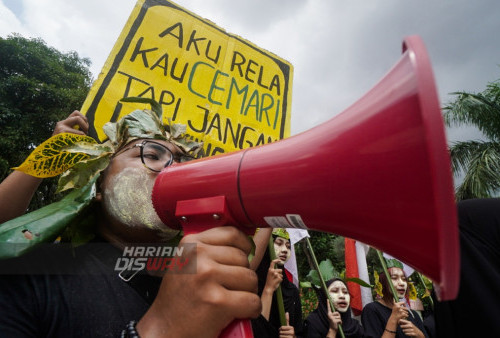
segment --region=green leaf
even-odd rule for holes
[[[72,168],[63,174],[60,178],[58,184],[58,188],[57,193],[59,193],[74,188],[78,189],[84,186],[91,180],[107,167],[110,161],[111,153],[104,153],[99,157],[82,161],[78,163]]]
[[[67,133],[62,133],[53,136],[38,146],[19,167],[12,168],[33,176],[41,178],[53,177],[58,175],[70,168],[80,161],[90,156],[83,153],[67,152],[65,149],[81,142],[89,147],[97,142],[93,138],[86,136]]]
[[[327,259],[319,263],[319,269],[323,278],[324,281],[326,282],[331,279],[335,278],[339,278],[339,274],[334,267],[331,260]],[[307,274],[306,279],[316,286],[321,287],[321,283],[320,278],[318,273],[319,272],[314,269],[309,271],[308,276]]]
[[[319,268],[325,282],[333,278],[338,277],[339,274],[336,271],[330,259],[326,259],[319,264]]]
[[[111,147],[107,143],[103,144],[99,144],[84,142],[79,142],[64,148],[63,150],[70,153],[80,153],[88,155],[92,157],[98,157],[105,153],[112,153],[113,151]]]
[[[112,145],[116,145],[118,142],[118,137],[117,132],[116,123],[108,122],[109,123],[105,123],[103,127],[102,126],[103,131],[106,135],[108,137],[108,141],[111,142]]]
[[[346,282],[353,282],[361,286],[369,288],[373,288],[375,286],[370,284],[365,282],[364,280],[358,278],[354,278],[354,277],[352,278],[345,278]]]
[[[83,188],[76,190],[67,195],[61,200],[34,211],[4,223],[0,227],[0,259],[17,257],[33,249],[41,243],[46,243],[54,241],[82,212],[86,210],[91,203],[95,194],[95,185],[96,177]],[[26,238],[24,230],[32,234],[31,238]]]
[[[161,139],[165,140],[169,138],[161,121],[152,110],[136,110],[125,116],[117,122],[109,122],[104,125],[103,130],[109,138],[113,147],[115,150],[120,148],[134,139]]]
[[[299,284],[301,288],[312,288],[312,283],[310,282],[300,282]]]
[[[170,123],[170,128],[170,132],[173,138],[176,139],[180,137],[185,133],[186,133],[187,127],[185,124],[179,124],[173,123],[175,124]],[[168,121],[170,122],[170,120]]]
[[[320,279],[317,270],[310,270],[307,276],[306,277],[307,280],[314,285],[319,286],[321,285]]]
[[[154,99],[141,97],[125,97],[127,98],[123,98],[120,100],[121,102],[138,103],[150,104],[151,106],[152,111],[155,112],[159,119],[161,119],[162,115],[162,106],[156,101]]]
[[[251,251],[248,256],[248,260],[250,263],[253,259],[255,255],[256,246],[254,240],[253,241],[253,236],[248,236],[248,238],[251,243],[252,247]]]

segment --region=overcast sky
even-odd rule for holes
[[[237,34],[291,62],[294,67],[292,111],[292,135],[311,128],[341,112],[358,99],[377,82],[399,58],[404,37],[415,34],[420,35],[426,45],[434,71],[441,105],[453,98],[448,93],[460,90],[475,92],[483,91],[487,83],[500,78],[500,0],[452,0],[446,1],[424,0],[415,1],[405,0],[362,1],[328,0],[176,0],[177,4],[213,22],[231,33]],[[91,70],[96,78],[137,0],[0,0],[0,36],[5,37],[14,31],[26,37],[40,37],[48,44],[63,52],[74,51],[92,61]],[[449,140],[479,136],[476,132],[448,130]]]

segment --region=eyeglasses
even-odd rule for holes
[[[146,140],[142,142],[123,149],[114,155],[115,156],[125,151],[136,147],[140,147],[140,152],[141,160],[145,167],[155,172],[159,172],[166,167],[170,165],[174,162],[174,155],[170,149],[163,145],[159,143],[152,141]]]

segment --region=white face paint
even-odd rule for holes
[[[346,286],[342,281],[335,281],[329,286],[328,291],[332,299],[334,306],[336,310],[343,313],[347,311],[350,304],[350,295]]]
[[[103,202],[110,215],[123,224],[132,227],[138,227],[147,228],[160,231],[163,239],[167,240],[176,236],[178,231],[169,228],[163,224],[154,209],[151,198],[154,179],[144,168],[135,168],[131,167],[123,170],[111,179],[107,187],[103,193]]]
[[[399,299],[401,299],[405,297],[407,287],[407,283],[406,278],[402,269],[394,267],[388,269],[393,285],[396,290]]]
[[[279,258],[282,265],[290,258],[291,252],[291,246],[290,241],[284,238],[280,237],[276,237],[274,241],[274,247],[276,258]]]

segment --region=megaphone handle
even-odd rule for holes
[[[250,320],[246,319],[235,319],[220,333],[219,338],[254,338]],[[196,233],[207,229],[209,229],[202,224],[199,223],[195,224],[191,224],[187,226],[184,226],[184,235]]]
[[[246,319],[239,319],[232,322],[223,330],[219,336],[219,338],[254,338],[250,320]]]
[[[183,229],[184,235],[192,234],[201,232],[217,226],[222,226],[233,223],[228,210],[227,210],[224,196],[215,196],[217,197],[199,199],[186,201],[180,201],[177,203],[176,214],[182,221],[182,216],[188,216],[183,223]],[[254,338],[250,319],[234,319],[221,333],[218,338]],[[212,217],[217,214],[217,217]]]

